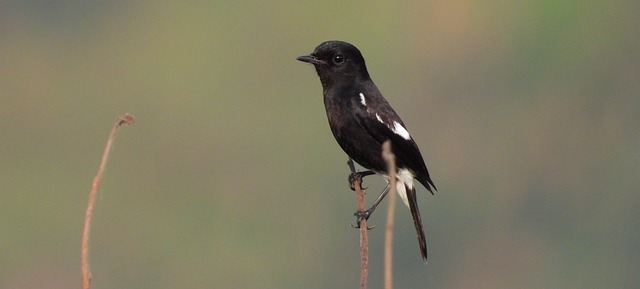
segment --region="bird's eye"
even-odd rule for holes
[[[336,64],[341,64],[343,63],[345,59],[342,55],[338,54],[333,57],[333,62]]]

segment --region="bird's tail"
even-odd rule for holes
[[[427,261],[427,252],[426,239],[422,224],[421,217],[418,206],[416,192],[415,187],[411,187],[404,184],[406,192],[409,208],[411,212],[418,239],[418,241],[422,257],[425,262]]]

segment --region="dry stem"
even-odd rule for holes
[[[367,220],[364,218],[360,218],[358,225],[360,229],[360,246],[361,266],[360,285],[360,289],[367,289],[368,269],[368,233]],[[362,188],[361,184],[363,179],[358,174],[358,177],[352,179],[352,185],[355,189],[358,209],[362,213],[365,209],[365,192]],[[350,157],[348,164],[353,177],[356,173],[355,167],[352,159]]]
[[[385,230],[384,269],[384,289],[393,289],[393,275],[392,271],[393,259],[392,253],[393,243],[393,233],[396,192],[396,166],[395,155],[392,153],[390,140],[388,140],[382,146],[383,150],[382,154],[383,158],[387,163],[387,168],[389,179],[390,190],[388,195],[389,199],[387,214],[387,222]]]
[[[117,132],[120,127],[125,124],[129,125],[133,124],[134,120],[133,116],[126,114],[119,118],[114,125],[109,135],[97,174],[94,178],[85,215],[85,220],[82,237],[81,250],[81,262],[82,284],[82,289],[89,289],[91,282],[91,276],[88,257],[89,251],[89,241],[91,222],[93,215],[93,211],[98,190],[102,180],[111,148]]]

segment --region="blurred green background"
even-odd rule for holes
[[[439,191],[432,197],[420,186],[419,199],[430,250],[430,263],[422,264],[409,212],[398,202],[395,248],[395,288],[640,288],[640,22],[638,1],[418,1],[398,3],[261,1],[1,1],[0,16],[0,288],[80,288],[80,237],[88,195],[109,130],[117,117],[127,112],[136,116],[136,123],[119,131],[95,210],[91,244],[93,288],[356,288],[359,279],[358,232],[348,225],[354,222],[355,198],[347,186],[346,157],[331,136],[324,113],[320,83],[312,67],[294,60],[324,40],[339,39],[354,43],[363,52],[373,79],[404,120],[423,153]],[[382,288],[382,259],[385,204],[370,222],[379,226],[370,233],[370,288]],[[377,177],[368,177],[370,201],[384,183]]]

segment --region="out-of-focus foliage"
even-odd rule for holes
[[[91,245],[93,288],[355,288],[358,281],[358,232],[349,227],[356,202],[346,183],[346,157],[335,143],[326,123],[319,82],[312,68],[294,60],[326,39],[351,41],[363,51],[372,77],[402,117],[422,150],[439,192],[433,197],[420,187],[420,202],[430,250],[430,263],[422,264],[407,209],[397,210],[395,270],[397,288],[639,288],[640,256],[640,31],[639,5],[632,1],[533,1],[518,3],[483,1],[420,1],[384,4],[265,1],[203,2],[149,1],[3,1],[0,12],[0,288],[80,288],[80,238],[87,197],[109,129],[116,117],[128,111],[136,117],[136,124],[119,132],[95,213]],[[371,230],[371,288],[382,282],[382,228]],[[368,177],[370,200],[383,183],[375,177]],[[383,227],[384,207],[370,221]]]

